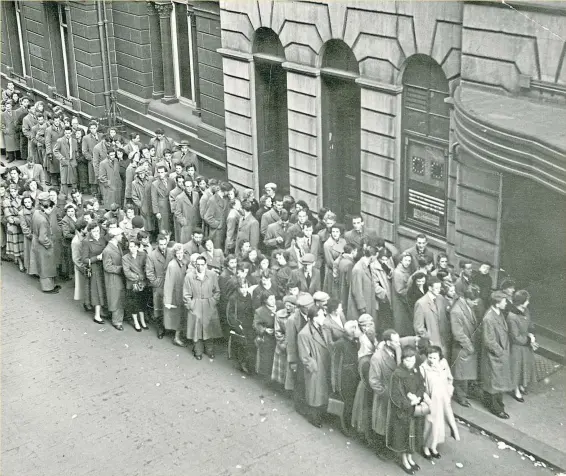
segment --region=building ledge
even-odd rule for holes
[[[531,178],[560,193],[566,194],[566,131],[563,126],[566,122],[566,109],[554,106],[482,91],[470,87],[460,86],[454,95],[455,113],[455,131],[460,147],[475,158],[489,163],[499,169]]]

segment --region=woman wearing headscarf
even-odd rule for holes
[[[163,320],[165,330],[170,331],[175,331],[175,335],[173,341],[173,345],[184,347],[185,345],[182,339],[182,331],[186,328],[185,315],[185,311],[183,301],[183,285],[187,267],[187,263],[184,258],[184,251],[181,243],[176,243],[172,249],[174,256],[167,265],[164,281],[163,296],[164,311]]]

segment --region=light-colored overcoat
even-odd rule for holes
[[[199,226],[201,221],[199,206],[199,197],[197,191],[192,191],[192,204],[191,201],[185,192],[180,193],[175,200],[174,214],[176,229],[179,229],[179,235],[175,237],[177,242],[184,244],[190,241],[192,236],[193,230]]]
[[[352,270],[347,314],[348,320],[357,320],[360,315],[359,310],[366,308],[366,313],[372,316],[376,324],[378,304],[376,298],[371,274],[367,263],[361,258],[354,266]]]
[[[177,307],[170,309],[164,306],[163,319],[165,329],[170,330],[180,331],[184,322],[185,312],[183,297],[183,289],[185,276],[187,267],[187,263],[183,261],[179,262],[175,257],[169,263],[166,268],[163,292],[163,301],[164,305],[173,305]]]
[[[429,338],[431,345],[440,346],[444,355],[448,360],[451,349],[451,335],[450,322],[446,312],[447,304],[446,299],[441,295],[436,296],[436,303],[434,302],[430,292],[428,292],[416,302],[414,312],[414,328],[416,336]]]
[[[103,198],[105,208],[109,210],[113,203],[121,206],[123,185],[120,173],[120,167],[117,159],[110,160],[108,157],[99,164],[99,180],[100,188]]]
[[[217,307],[218,302],[220,298],[220,293],[217,274],[213,271],[207,269],[204,274],[203,278],[198,277],[196,272],[190,272],[186,274],[183,287],[183,299],[185,307],[188,311],[187,320],[187,338],[195,341],[212,339],[222,337],[222,332]]]
[[[485,315],[482,324],[482,344],[481,367],[481,380],[483,390],[491,394],[510,391],[513,390],[510,365],[510,341],[508,325],[501,311],[499,314],[491,306]]]
[[[125,288],[122,264],[122,252],[118,246],[111,242],[106,247],[102,253],[102,257],[108,310],[112,312],[125,308]]]
[[[452,373],[455,380],[476,380],[478,377],[478,363],[481,340],[481,325],[475,315],[474,310],[469,307],[463,298],[459,298],[454,303],[450,311],[450,320],[452,335]]]
[[[31,249],[32,251],[32,256],[30,260],[30,267],[29,274],[36,274],[42,279],[49,278],[53,278],[57,276],[57,262],[55,257],[53,233],[49,217],[43,211],[37,210],[33,214],[31,223],[32,239]]]
[[[304,367],[305,385],[306,390],[305,394],[307,404],[312,407],[318,407],[327,405],[330,391],[331,355],[330,352],[330,344],[325,338],[321,328],[318,331],[312,322],[308,322],[298,335],[298,347],[299,355]]]

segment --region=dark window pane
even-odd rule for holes
[[[409,109],[404,110],[405,118],[405,129],[411,131],[419,133],[424,135],[428,135],[428,116],[425,112],[421,112]]]
[[[429,125],[430,127],[429,131],[429,135],[433,137],[443,139],[447,141],[449,140],[449,119],[447,118],[433,115],[429,115]]]
[[[187,6],[185,4],[175,3],[177,34],[178,60],[179,69],[180,95],[185,98],[192,99],[191,80],[191,54],[189,40],[189,34],[187,10]]]

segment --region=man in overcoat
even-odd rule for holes
[[[5,103],[5,111],[1,115],[1,122],[0,126],[4,137],[4,146],[6,150],[7,158],[7,162],[10,163],[16,160],[16,152],[19,151],[19,142],[17,141],[16,122],[16,114],[12,109],[12,103],[10,100]]]
[[[416,238],[416,242],[414,246],[404,251],[403,253],[407,253],[411,255],[412,261],[410,270],[411,274],[418,270],[418,258],[423,257],[421,258],[427,257],[433,261],[431,262],[435,262],[435,257],[433,252],[428,246],[427,237],[423,234],[419,234]]]
[[[416,302],[414,310],[414,329],[417,336],[429,338],[431,344],[441,347],[445,358],[450,362],[451,340],[451,336],[450,321],[447,315],[446,309],[447,305],[446,299],[440,293],[442,286],[441,281],[434,277],[430,277],[427,281],[427,293]]]
[[[378,329],[377,316],[378,305],[372,278],[370,264],[372,255],[376,249],[366,247],[363,252],[362,256],[352,269],[350,289],[348,300],[347,316],[348,320],[357,320],[363,314],[367,314],[371,315],[374,321],[375,328]]]
[[[352,217],[352,225],[353,229],[346,232],[344,236],[346,242],[352,245],[358,250],[358,254],[361,255],[364,246],[370,243],[374,243],[380,238],[375,230],[365,226],[365,223],[363,219],[359,214]]]
[[[91,194],[96,195],[98,194],[98,177],[93,166],[93,153],[94,147],[101,141],[97,131],[98,127],[97,123],[93,121],[89,124],[88,129],[89,132],[83,137],[81,146],[83,155],[88,163],[89,184],[91,189]]]
[[[212,360],[215,356],[212,339],[223,337],[217,307],[220,297],[217,273],[207,269],[207,259],[202,255],[196,258],[195,272],[187,272],[183,287],[183,301],[188,312],[187,319],[187,339],[191,339],[194,343],[193,354],[197,360],[202,360],[203,350]]]
[[[336,259],[333,265],[333,273],[336,277],[336,287],[337,295],[342,303],[342,307],[345,312],[347,317],[349,302],[349,297],[352,272],[354,265],[354,258],[357,254],[356,249],[350,244],[346,243],[344,246],[344,250],[341,256]]]
[[[323,308],[315,308],[309,310],[307,323],[299,333],[297,339],[299,356],[304,367],[305,390],[306,402],[309,408],[308,421],[317,428],[322,428],[322,418],[327,408],[330,391],[331,357],[330,351],[331,343],[327,341],[322,329],[325,314]]]
[[[315,263],[315,256],[309,253],[303,255],[300,261],[301,267],[298,269],[294,269],[291,274],[291,279],[292,279],[299,284],[299,288],[301,292],[305,292],[312,294],[322,289],[322,284],[319,270],[314,267]]]
[[[110,237],[110,241],[103,251],[102,256],[105,286],[107,299],[108,309],[112,314],[112,325],[119,331],[123,330],[123,325],[125,302],[125,290],[124,277],[122,269],[122,250],[120,244],[123,232],[121,228],[118,227],[107,230]]]
[[[116,204],[120,205],[122,200],[122,191],[123,185],[120,173],[120,166],[116,156],[116,151],[112,149],[108,151],[107,158],[100,163],[99,170],[99,182],[104,204],[103,207],[109,210],[112,204]]]
[[[192,164],[196,165],[198,161],[197,157],[195,153],[189,150],[190,144],[188,140],[185,139],[180,141],[179,146],[179,150],[173,153],[173,162],[182,164],[185,169]]]
[[[169,192],[166,167],[163,165],[159,165],[156,169],[157,177],[152,181],[151,188],[151,199],[152,211],[156,218],[158,225],[156,229],[170,231],[173,229],[172,224],[172,219],[169,200]]]
[[[41,192],[38,197],[38,208],[33,214],[31,223],[32,241],[31,247],[32,255],[30,262],[29,274],[35,275],[39,275],[41,289],[44,293],[53,294],[58,293],[60,289],[60,285],[55,285],[55,278],[57,275],[57,263],[54,257],[54,249],[53,234],[49,217],[51,213],[54,213],[55,204],[50,198],[48,192]]]
[[[226,182],[222,182],[218,190],[210,199],[206,208],[206,212],[203,218],[209,230],[209,238],[213,241],[215,249],[223,249],[226,229],[226,209],[228,204],[225,195],[231,188],[230,184]]]
[[[176,241],[180,243],[185,244],[190,241],[194,230],[198,228],[201,222],[199,203],[199,195],[194,189],[193,181],[189,178],[185,178],[183,184],[183,190],[177,196],[175,200],[174,213],[175,229],[178,234]]]
[[[267,229],[270,224],[278,222],[280,218],[280,213],[283,209],[283,198],[280,196],[275,196],[273,199],[273,205],[271,209],[262,215],[261,219],[260,230],[262,237],[265,237]]]
[[[51,185],[55,186],[59,184],[60,174],[60,167],[59,160],[53,156],[53,149],[58,139],[64,136],[64,131],[61,124],[62,120],[60,116],[54,115],[51,125],[47,127],[45,134],[45,151],[46,173],[49,173],[49,181]]]
[[[509,419],[509,414],[505,412],[502,393],[514,390],[511,380],[510,357],[510,342],[507,322],[503,315],[507,302],[507,296],[500,291],[494,291],[491,296],[491,305],[484,317],[482,324],[482,341],[481,374],[482,387],[484,391],[485,404],[489,411],[500,418]]]
[[[58,160],[60,165],[60,170],[61,190],[66,196],[69,192],[70,188],[76,188],[77,182],[77,161],[76,156],[78,145],[75,137],[73,136],[71,127],[67,126],[64,130],[64,136],[57,140],[53,148],[53,152],[54,158]]]
[[[168,240],[166,236],[159,234],[157,238],[157,246],[147,255],[146,266],[146,275],[152,289],[153,295],[153,315],[158,324],[158,338],[162,339],[165,333],[165,328],[163,324],[164,308],[163,310],[164,283],[166,270],[168,262],[167,259],[167,250]]]
[[[450,319],[452,335],[452,372],[454,380],[454,400],[464,407],[471,407],[468,398],[468,385],[478,380],[478,362],[481,345],[481,321],[477,317],[475,313],[480,300],[480,288],[475,285],[469,285],[463,292],[461,296],[455,301],[450,310]]]
[[[136,170],[136,177],[132,184],[132,201],[138,213],[144,220],[144,229],[149,232],[154,230],[153,221],[153,217],[151,211],[151,199],[150,194],[147,193],[147,188],[150,187],[150,183],[146,178],[148,168],[145,166],[139,166]]]
[[[247,240],[249,241],[251,247],[257,249],[260,241],[260,227],[259,223],[253,214],[253,204],[249,201],[245,201],[242,203],[243,217],[239,222],[236,240],[236,251],[239,252],[242,241]]]

